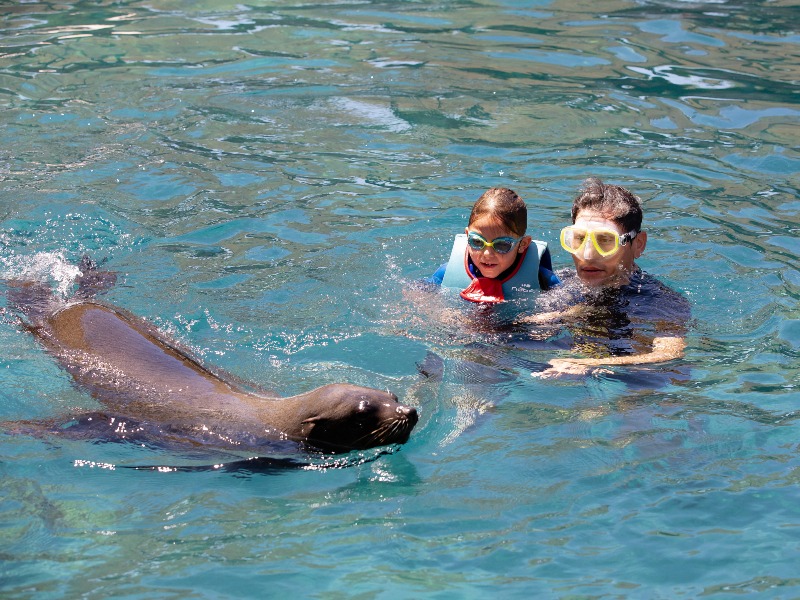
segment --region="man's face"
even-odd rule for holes
[[[634,267],[634,260],[642,254],[646,245],[646,232],[640,232],[635,239],[623,246],[621,245],[615,253],[604,257],[599,253],[589,239],[578,252],[572,255],[579,278],[586,285],[591,287],[612,286],[618,286],[626,284]],[[577,214],[574,226],[588,230],[595,230],[599,229],[615,231],[620,236],[628,232],[622,230],[620,226],[607,215],[590,210],[582,210]]]

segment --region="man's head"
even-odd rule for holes
[[[572,213],[573,226],[564,229],[561,236],[562,246],[572,254],[578,275],[584,284],[592,287],[624,285],[635,267],[634,260],[644,252],[647,239],[646,232],[641,231],[642,209],[640,200],[624,187],[604,184],[599,178],[590,178],[585,181],[579,194],[573,202]]]

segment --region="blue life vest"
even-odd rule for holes
[[[517,261],[511,273],[501,280],[480,277],[476,277],[470,269],[469,255],[467,251],[467,234],[458,234],[455,239],[449,260],[441,283],[442,287],[458,289],[464,299],[475,302],[492,303],[522,299],[532,299],[537,292],[559,282],[552,272],[552,264],[549,250],[545,242],[534,240]]]

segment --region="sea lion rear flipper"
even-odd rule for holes
[[[75,299],[89,299],[112,288],[115,284],[117,280],[117,273],[112,271],[102,271],[98,270],[96,262],[91,259],[88,255],[84,255],[79,265],[80,273],[76,280],[78,288],[74,295]]]
[[[29,281],[11,280],[6,282],[6,293],[9,307],[24,315],[25,319],[22,319],[23,325],[31,327],[38,327],[52,310],[55,300],[51,287],[46,283],[38,281]]]

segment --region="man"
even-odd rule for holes
[[[550,368],[536,376],[551,377],[563,374],[584,374],[606,366],[660,363],[682,357],[685,346],[685,332],[690,310],[687,300],[638,268],[635,261],[645,251],[648,234],[642,230],[642,208],[639,199],[625,188],[605,184],[595,177],[586,180],[572,207],[572,224],[561,231],[561,246],[573,256],[576,273],[559,274],[565,284],[549,293],[563,298],[570,290],[579,296],[566,311],[535,315],[530,321],[536,323],[562,323],[572,335],[572,348],[584,357],[557,358],[550,361]]]

